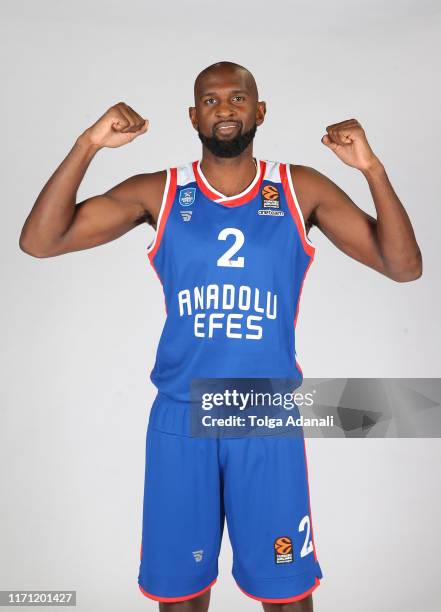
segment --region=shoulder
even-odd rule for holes
[[[140,195],[142,195],[145,214],[142,219],[155,227],[163,204],[167,195],[178,187],[186,184],[195,180],[193,169],[194,162],[189,162],[151,173],[138,174],[132,178]]]
[[[289,164],[288,163],[292,180],[304,187],[312,186],[316,184],[320,183],[323,178],[326,179],[326,177],[316,169],[309,166],[297,164]]]
[[[190,162],[174,166],[173,166],[166,169],[150,173],[147,173],[136,175],[132,178],[140,182],[139,184],[150,189],[159,189],[162,193],[167,185],[167,181],[173,182],[173,180],[179,184],[194,180],[194,166],[195,162]]]
[[[304,193],[304,195],[307,199],[316,198],[321,194],[329,190],[334,190],[339,188],[332,180],[316,169],[308,166],[295,164],[289,164],[291,177],[294,185]]]
[[[310,215],[314,215],[318,206],[324,203],[330,204],[340,197],[343,193],[339,186],[328,177],[314,168],[303,165],[290,164],[290,172],[293,184],[299,200],[309,211]]]
[[[115,196],[124,195],[129,199],[138,203],[143,211],[139,217],[137,223],[146,222],[155,227],[160,210],[169,172],[166,169],[149,173],[142,173],[131,176],[116,187],[119,193],[114,193]],[[111,191],[115,191],[115,188]]]
[[[149,173],[143,173],[135,175],[129,178],[134,188],[143,188],[148,187],[149,189],[153,189],[164,188],[165,186],[168,171],[166,169],[162,170]]]
[[[316,225],[315,218],[315,210],[319,203],[321,194],[328,179],[316,169],[309,166],[298,164],[286,164],[289,171],[295,196],[300,207],[305,221],[306,226],[308,231],[312,225]]]
[[[132,177],[133,184],[140,188],[145,193],[149,193],[156,196],[160,195],[162,201],[162,197],[166,188],[170,186],[172,182],[184,183],[194,179],[193,166],[195,162],[189,162],[187,163],[173,166],[166,169],[150,173],[139,174]]]

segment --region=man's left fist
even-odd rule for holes
[[[333,124],[326,127],[327,134],[322,137],[321,142],[330,149],[345,163],[362,171],[365,171],[380,163],[379,160],[373,152],[368,142],[364,131],[359,122],[355,119],[348,120]]]

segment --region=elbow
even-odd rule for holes
[[[410,263],[404,268],[398,272],[392,274],[388,274],[389,278],[397,282],[402,283],[414,281],[421,277],[423,270],[421,253],[418,253],[416,259]]]
[[[389,277],[393,280],[400,283],[404,283],[414,281],[421,277],[422,275],[422,270],[421,272],[413,273],[403,273],[399,275],[391,276]]]
[[[20,250],[26,254],[36,258],[46,258],[51,256],[49,253],[39,250],[33,246],[21,235],[19,241],[19,246]]]

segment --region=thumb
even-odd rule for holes
[[[329,136],[328,133],[321,138],[322,145],[323,144],[329,148],[334,151],[338,148],[338,144],[332,141]]]

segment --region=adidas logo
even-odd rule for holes
[[[197,551],[193,551],[192,553],[194,558],[196,562],[198,562],[202,561],[203,557],[204,550],[199,550]]]
[[[188,222],[191,219],[192,211],[180,211],[181,216],[184,222]]]

